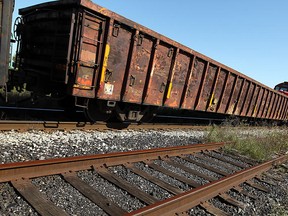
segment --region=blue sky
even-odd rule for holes
[[[199,1],[193,0],[180,0],[176,1],[170,0],[91,0],[94,2],[170,38],[226,65],[272,88],[278,83],[288,80],[288,0],[282,0],[272,1],[270,0],[244,0],[240,1],[224,0],[203,0]],[[20,8],[48,1],[42,0],[15,0],[16,4],[15,13]]]

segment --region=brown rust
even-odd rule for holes
[[[129,162],[134,162],[143,161],[149,159],[156,159],[160,157],[173,156],[177,156],[183,154],[190,154],[206,150],[214,150],[219,148],[223,146],[228,143],[210,143],[206,144],[198,144],[183,146],[165,148],[161,148],[148,150],[142,150],[130,152],[124,152],[95,155],[74,157],[68,158],[52,159],[41,161],[22,162],[18,163],[6,164],[0,164],[0,182],[4,182],[11,181],[23,178],[33,178],[43,176],[59,174],[69,171],[89,170],[94,166],[101,166],[104,164],[110,166],[118,165]]]
[[[156,50],[154,56],[155,54],[155,56],[152,68],[150,74],[150,78],[147,91],[146,96],[144,100],[144,104],[154,105],[158,106],[162,106],[165,91],[167,87],[167,82],[172,61],[173,52],[170,46],[166,44],[160,42],[158,46],[157,44],[155,48]]]
[[[173,68],[171,81],[169,82],[167,91],[166,100],[164,105],[170,107],[175,108],[179,108],[185,84],[185,80],[187,79],[190,62],[190,57],[187,53],[183,53],[178,51],[174,66]]]
[[[152,54],[153,44],[154,44],[152,38],[147,37],[146,35],[142,34],[138,31],[135,35],[133,42],[134,42],[133,47],[131,61],[130,65],[128,69],[127,81],[123,97],[123,101],[126,102],[141,104],[143,96],[143,91],[145,86],[147,74],[148,73],[149,65]]]
[[[61,60],[54,59],[52,67],[48,73],[57,69],[57,80],[67,83],[72,95],[82,97],[140,104],[144,105],[163,106],[193,110],[249,117],[258,117],[284,120],[287,109],[284,102],[287,97],[244,75],[216,61],[151,30],[113,12],[99,6],[88,0],[69,0],[48,3],[20,10],[25,15],[42,7],[57,9],[59,17],[64,16],[68,21],[62,22],[70,36],[62,37],[59,43],[54,41],[54,47],[60,48]],[[71,14],[75,12],[75,22],[71,21]],[[43,49],[52,55],[55,50]],[[41,16],[48,16],[51,12],[43,12]],[[66,5],[75,11],[66,10]],[[48,29],[54,26],[46,24]],[[71,29],[75,29],[71,38]],[[67,52],[67,45],[72,57]],[[45,62],[49,68],[50,62]],[[67,76],[62,76],[64,71]],[[60,46],[60,42],[65,45]]]
[[[271,167],[284,162],[287,161],[288,157],[287,155],[278,158],[250,168],[244,170],[225,177],[187,192],[173,197],[168,199],[143,208],[135,211],[126,215],[173,215],[179,213],[184,212],[216,196],[221,193],[227,191],[233,187],[238,185],[270,169]]]

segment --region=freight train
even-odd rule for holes
[[[11,0],[2,0],[1,21],[3,27],[1,31],[1,81],[2,91],[6,92],[14,88],[31,92],[34,98],[57,98],[68,107],[77,107],[83,109],[88,119],[93,122],[99,120],[106,121],[115,116],[122,121],[143,121],[152,117],[160,110],[171,110],[177,113],[192,113],[208,114],[212,116],[236,116],[247,118],[286,121],[288,112],[288,97],[204,55],[96,4],[89,0],[70,0],[49,2],[24,8],[19,10],[21,17],[16,20],[13,30],[17,44],[16,66],[17,70],[8,71],[7,56],[10,37],[9,33],[10,23],[5,17],[11,18],[12,5]]]

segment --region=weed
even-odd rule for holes
[[[261,161],[269,159],[278,154],[282,154],[288,151],[288,136],[287,129],[280,128],[276,127],[272,128],[256,129],[252,127],[247,127],[242,129],[238,127],[237,128],[229,127],[221,127],[213,126],[208,133],[207,140],[209,142],[219,142],[232,141],[233,144],[225,146],[224,150],[229,152],[237,150],[241,154],[246,155],[254,159]]]

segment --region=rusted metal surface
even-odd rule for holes
[[[103,32],[105,32],[105,19],[95,16],[89,13],[83,12],[83,14],[78,14],[78,22],[80,22],[78,26],[77,32],[79,32],[77,39],[79,42],[73,51],[76,54],[78,50],[78,55],[75,56],[73,60],[74,64],[75,82],[73,86],[73,95],[75,96],[91,98],[95,98],[96,90],[96,86],[97,78],[99,74],[100,54],[103,48]]]
[[[6,83],[8,79],[8,75],[10,47],[11,32],[12,14],[14,7],[14,0],[0,0],[0,52],[0,86],[4,86]]]
[[[175,55],[175,59],[174,63],[171,77],[168,83],[167,94],[165,99],[164,97],[164,105],[170,107],[175,108],[179,108],[182,97],[186,79],[189,74],[189,68],[191,59],[190,58],[189,54],[180,52],[180,54],[178,48],[177,51]]]
[[[227,191],[233,187],[238,185],[266,171],[275,165],[280,164],[286,161],[288,157],[287,155],[274,159],[267,162],[244,170],[233,174],[216,181],[187,192],[183,194],[177,195],[173,197],[168,199],[146,207],[142,209],[132,212],[126,215],[170,215],[179,213],[184,212],[214,197],[223,192]]]
[[[182,129],[207,130],[209,126],[199,126],[180,124],[171,124],[167,123],[163,124],[159,123],[151,123],[141,124],[133,123],[129,124],[123,123],[110,123],[100,122],[93,124],[85,122],[65,122],[45,121],[47,122],[41,121],[0,121],[0,131],[8,131],[13,130],[23,132],[21,131],[38,130],[52,131],[55,130],[62,130],[66,131],[73,130],[98,130],[102,131],[109,130],[123,130],[127,129],[140,130],[146,129],[149,130],[168,129],[166,130],[173,129]]]
[[[66,12],[65,18],[60,25],[65,26],[64,30],[67,36],[61,38],[60,42],[55,42],[55,33],[51,42],[55,48],[50,50],[54,54],[56,49],[62,52],[60,60],[53,59],[49,66],[48,61],[42,59],[50,68],[49,72],[54,71],[56,63],[58,81],[67,83],[68,92],[77,97],[93,98],[119,102],[125,102],[145,105],[162,106],[240,116],[279,120],[287,120],[287,96],[276,91],[218,62],[155,32],[102,7],[88,0],[68,0],[48,3],[20,10],[26,20],[32,18],[31,12],[39,9],[38,16],[47,17],[51,12],[40,12],[46,8],[56,10],[55,14]],[[38,28],[43,23],[38,17]],[[43,36],[37,35],[38,40],[43,40]],[[66,74],[61,81],[61,74]],[[60,67],[62,71],[57,71]],[[58,19],[64,16],[60,15]]]
[[[104,164],[107,166],[113,166],[129,162],[133,162],[144,161],[148,159],[156,159],[160,157],[171,156],[175,156],[183,154],[191,154],[202,151],[207,150],[214,150],[219,148],[223,146],[228,143],[210,143],[206,144],[202,144],[173,147],[165,148],[161,148],[149,150],[142,150],[130,152],[118,153],[102,154],[100,155],[82,156],[70,158],[53,159],[42,161],[37,161],[17,163],[7,164],[0,164],[0,182],[3,182],[15,180],[23,178],[32,178],[36,177],[49,175],[60,174],[68,171],[75,171],[91,169],[92,166],[101,166]]]
[[[144,101],[144,104],[154,105],[158,106],[162,106],[163,100],[165,96],[165,91],[167,87],[167,83],[170,70],[173,58],[173,54],[174,50],[169,44],[161,43],[158,40],[154,46],[155,51],[154,51],[152,70],[151,68],[150,75],[147,90]]]
[[[132,55],[130,65],[128,69],[128,76],[126,77],[127,81],[126,82],[126,86],[123,97],[123,101],[126,102],[141,104],[143,96],[143,90],[145,86],[147,74],[149,69],[149,64],[153,48],[154,43],[152,39],[147,36],[143,34],[140,34],[138,30],[134,36],[133,45]]]
[[[55,175],[61,175],[66,182],[72,186],[84,196],[97,205],[104,211],[110,215],[170,215],[184,212],[197,205],[202,204],[211,199],[217,196],[236,207],[245,208],[245,204],[234,199],[224,192],[235,187],[236,191],[241,191],[249,196],[252,196],[237,185],[244,182],[257,189],[267,192],[267,188],[259,185],[250,179],[269,169],[273,166],[284,162],[288,159],[287,155],[278,158],[268,162],[239,171],[228,169],[230,162],[227,163],[227,169],[233,171],[232,175],[214,168],[211,165],[203,164],[190,158],[189,155],[192,154],[199,158],[204,158],[203,152],[209,155],[209,151],[217,150],[224,145],[230,143],[209,143],[207,144],[197,144],[186,146],[171,147],[146,150],[141,150],[130,152],[123,152],[68,158],[51,159],[43,161],[35,161],[6,164],[0,164],[0,183],[9,182],[36,211],[42,215],[66,215],[66,212],[49,199],[49,195],[40,192],[39,188],[34,184],[33,179],[44,176]],[[128,213],[115,202],[111,200],[95,188],[79,177],[77,172],[84,170],[91,170],[101,178],[106,180],[125,191],[146,205],[144,208]],[[139,176],[165,190],[173,195],[172,197],[161,201],[152,194],[146,192],[136,185],[119,176],[116,172],[113,172],[113,167],[121,165],[134,174]],[[193,187],[193,189],[185,191],[165,181],[138,167],[137,162],[143,163],[155,170]],[[208,180],[210,183],[201,186],[189,178],[183,176],[175,173],[165,167],[155,164],[159,160],[186,172]],[[224,176],[221,178],[211,178],[186,166],[175,161],[176,157],[181,157],[193,164]],[[209,212],[216,212],[219,210],[213,206],[201,205]]]

